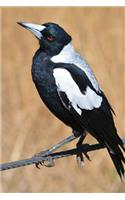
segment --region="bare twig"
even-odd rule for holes
[[[87,144],[84,144],[76,148],[65,151],[57,152],[48,154],[43,156],[43,154],[39,154],[27,159],[20,160],[12,162],[1,164],[0,165],[0,171],[6,170],[14,168],[16,168],[29,165],[40,163],[42,163],[48,160],[49,157],[53,158],[51,159],[53,160],[61,158],[70,156],[75,155],[79,153],[85,153],[101,149],[105,148],[106,147],[101,144],[95,144],[91,145]],[[123,139],[124,145],[125,143],[125,139]]]

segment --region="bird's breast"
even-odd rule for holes
[[[39,63],[37,58],[36,60],[33,60],[32,69],[32,78],[34,82],[38,92],[42,100],[48,108],[56,117],[62,121],[67,125],[71,127],[75,130],[77,130],[81,131],[81,127],[78,127],[77,123],[74,120],[71,115],[66,108],[64,108],[60,99],[57,92],[57,88],[53,74],[53,63],[43,59]]]

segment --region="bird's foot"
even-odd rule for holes
[[[79,153],[76,155],[76,159],[79,167],[80,166],[82,169],[84,165],[84,155],[90,162],[91,160],[88,154],[86,153]]]
[[[40,165],[43,166],[43,162],[38,162],[35,164],[36,168],[40,169],[39,165],[40,167]]]
[[[83,168],[84,164],[84,157],[82,153],[78,153],[76,156],[77,163],[79,167]]]
[[[54,167],[55,165],[54,161],[51,156],[46,157],[46,160],[44,161],[39,162],[34,165],[39,169],[40,169],[39,165],[47,167]]]
[[[49,150],[44,150],[46,151],[42,151],[34,155],[34,157],[46,157],[46,160],[45,161],[41,161],[35,164],[35,166],[39,169],[40,169],[39,165],[47,167],[51,167],[55,166],[54,160],[53,160],[51,156],[48,155],[47,157],[48,151]]]

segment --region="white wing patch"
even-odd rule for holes
[[[81,57],[80,54],[77,53],[74,49],[71,43],[67,44],[69,45],[66,45],[58,55],[52,57],[51,60],[55,63],[64,62],[62,63],[73,64],[75,65],[85,72],[85,73],[95,89],[96,89],[96,91],[100,92],[100,88],[97,80],[96,79],[96,78],[91,68],[87,63],[84,58]]]
[[[98,95],[88,86],[87,87],[85,94],[81,93],[81,92],[78,86],[73,79],[69,72],[65,69],[60,68],[56,68],[55,70],[54,68],[54,73],[53,73],[57,87],[59,91],[65,92],[66,95],[74,109],[78,112],[77,113],[81,115],[82,111],[81,109],[90,110],[92,110],[94,108],[99,108],[101,105],[102,101],[102,97],[101,97]]]

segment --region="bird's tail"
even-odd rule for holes
[[[121,149],[118,144],[117,147],[116,145],[114,149],[113,147],[113,151],[108,145],[107,149],[111,158],[118,173],[122,181],[123,176],[124,178],[125,172],[124,165],[122,164],[125,164],[125,158],[122,152],[123,149],[124,153],[125,151],[125,149],[123,145],[122,146],[122,150]]]

